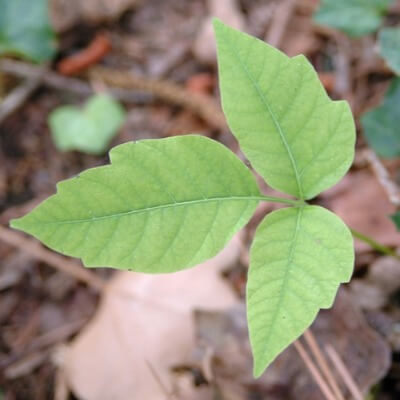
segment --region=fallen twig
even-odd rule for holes
[[[297,340],[293,343],[296,349],[303,361],[312,376],[315,380],[317,384],[327,400],[337,400],[333,394],[325,381],[305,349],[299,340]]]
[[[347,387],[355,400],[362,400],[365,399],[350,373],[337,352],[331,345],[327,345],[325,350],[340,376],[341,376]]]
[[[295,5],[295,0],[285,0],[280,2],[274,11],[272,22],[265,39],[266,42],[275,47],[280,47],[286,28],[294,9]]]
[[[128,71],[118,70],[97,66],[90,69],[90,77],[96,81],[104,82],[108,87],[107,90],[114,97],[120,100],[128,102],[133,102],[137,104],[147,104],[156,97],[174,104],[186,107],[209,123],[213,127],[220,130],[226,130],[227,126],[224,115],[213,99],[205,95],[194,94],[179,85],[165,81],[142,77],[135,76]],[[48,70],[42,79],[42,83],[48,86],[58,89],[72,91],[84,95],[88,95],[93,93],[93,87],[80,79],[65,77]],[[5,59],[0,62],[0,71],[18,76],[31,77],[37,77],[40,73],[40,68],[31,65],[23,62]]]
[[[213,99],[207,96],[190,92],[181,86],[170,82],[154,79],[136,76],[127,71],[119,70],[97,66],[90,69],[90,74],[91,78],[101,81],[110,86],[128,89],[135,89],[148,92],[161,99],[177,105],[183,106],[195,113],[209,123],[212,127],[222,130],[227,130],[227,125],[223,113]]]
[[[395,258],[399,260],[400,260],[400,255],[396,253],[397,252],[388,247],[375,241],[375,240],[370,237],[359,232],[353,229],[350,229],[353,236],[353,237],[358,239],[366,243],[373,249],[381,253]]]
[[[338,400],[344,400],[344,397],[335,378],[334,377],[332,372],[323,353],[320,348],[310,328],[304,332],[303,336],[315,358],[318,365],[326,379],[332,390]]]
[[[62,368],[57,368],[55,375],[54,394],[54,400],[68,400],[70,397],[70,392],[65,374],[65,373]]]
[[[76,93],[80,95],[87,96],[94,92],[93,87],[89,84],[80,79],[67,77],[61,75],[52,71],[48,70],[42,78],[42,84],[55,89],[64,90]],[[0,71],[11,75],[28,78],[37,78],[41,73],[41,68],[24,62],[7,59],[0,60]],[[126,90],[115,88],[109,88],[108,92],[116,99],[137,104],[147,104],[153,100],[153,96],[148,93],[141,93],[130,90]]]
[[[86,283],[97,290],[101,291],[105,288],[105,284],[104,280],[75,262],[46,249],[34,240],[25,238],[22,234],[4,227],[0,226],[0,240],[12,246],[17,247],[39,260],[43,261],[60,270],[76,278],[76,279]]]
[[[37,368],[44,363],[47,359],[49,355],[50,350],[42,350],[44,351],[39,351],[31,354],[6,368],[3,373],[5,378],[9,380],[16,379],[26,375],[29,375],[33,370]]]
[[[2,123],[5,119],[19,108],[39,86],[41,82],[46,71],[44,68],[38,67],[37,75],[29,77],[22,83],[9,93],[5,98],[0,104],[0,123]]]
[[[362,156],[368,163],[372,170],[376,176],[379,182],[385,191],[389,199],[396,207],[400,206],[400,190],[396,184],[391,179],[388,172],[374,151],[370,149],[363,150]]]
[[[174,393],[171,393],[165,385],[161,378],[155,369],[150,362],[146,360],[146,364],[149,369],[151,374],[158,385],[165,396],[166,400],[176,400]]]
[[[0,368],[7,368],[13,364],[18,363],[21,359],[29,357],[33,353],[39,352],[55,345],[60,342],[64,341],[74,334],[79,331],[87,320],[83,318],[72,322],[68,322],[65,324],[43,334],[37,337],[32,339],[31,343],[24,348],[23,350],[19,351],[15,351],[6,359],[0,361]]]

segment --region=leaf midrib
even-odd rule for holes
[[[291,163],[299,193],[299,198],[304,201],[304,197],[300,179],[299,174],[294,156],[286,139],[285,133],[281,127],[266,98],[266,97],[253,77],[250,73],[246,65],[238,55],[235,48],[231,43],[229,39],[227,39],[227,43],[231,50],[235,58],[236,58],[246,74],[267,110],[271,117],[289,157]]]
[[[283,275],[279,298],[273,315],[270,324],[271,328],[265,340],[265,352],[269,351],[268,350],[268,344],[274,331],[274,326],[276,322],[278,315],[281,310],[282,303],[285,296],[285,289],[287,285],[290,270],[291,270],[293,258],[297,243],[298,235],[300,228],[301,220],[303,213],[303,207],[300,207],[298,210],[295,229],[292,240],[292,243],[290,247],[288,258],[286,264],[284,276]]]
[[[131,210],[113,214],[88,218],[69,220],[47,221],[40,221],[41,224],[49,225],[60,224],[73,224],[91,222],[96,222],[100,220],[104,220],[116,218],[120,218],[131,215],[138,214],[142,214],[147,212],[151,212],[159,210],[177,207],[215,202],[232,201],[260,201],[265,200],[265,196],[242,196],[220,197],[201,199],[190,200],[179,202],[170,203],[149,207],[138,209]]]

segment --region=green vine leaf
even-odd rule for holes
[[[378,36],[380,52],[382,56],[385,60],[389,67],[398,75],[400,75],[400,51],[399,53],[400,45],[400,27],[387,27],[389,28],[384,28],[380,31]]]
[[[310,199],[339,181],[351,165],[354,156],[355,130],[353,118],[347,102],[330,100],[310,63],[302,55],[290,58],[278,50],[255,38],[227,26],[215,19],[214,24],[217,41],[220,84],[223,109],[232,132],[237,138],[241,148],[255,169],[267,182],[271,187],[301,199]]]
[[[247,310],[250,338],[254,359],[254,373],[256,377],[260,376],[266,367],[274,360],[276,356],[301,335],[312,323],[320,308],[330,308],[333,302],[340,283],[349,281],[353,271],[354,255],[352,235],[344,223],[334,214],[321,207],[315,206],[305,206],[303,207],[282,209],[269,214],[258,227],[251,249],[247,291]]]
[[[110,151],[111,165],[87,170],[75,178],[58,183],[58,192],[46,200],[29,214],[11,222],[11,226],[24,231],[36,237],[49,247],[67,255],[81,258],[87,267],[105,266],[151,273],[172,272],[195,265],[217,254],[231,238],[251,217],[260,199],[260,193],[254,177],[244,164],[229,150],[219,143],[200,136],[184,136],[157,140],[147,140],[123,144]]]
[[[314,19],[317,23],[341,30],[351,36],[357,37],[362,36],[377,30],[381,24],[385,13],[394,0],[322,0],[319,8],[314,15]]]
[[[125,117],[125,112],[122,106],[115,100],[107,95],[95,95],[90,98],[82,110],[74,106],[67,105],[56,108],[49,116],[48,120],[51,130],[53,140],[57,148],[61,151],[77,150],[83,152],[96,155],[105,153],[111,141],[124,121]]]
[[[25,58],[37,62],[43,62],[52,59],[56,50],[56,45],[55,34],[50,24],[48,12],[48,0],[0,0],[0,56],[6,54],[10,54]]]
[[[400,115],[399,111],[400,97],[400,78],[396,78],[392,82],[384,97],[383,104],[367,112],[362,116],[361,121],[365,136],[369,144],[381,157],[388,158],[398,157],[400,154],[400,133],[398,128],[400,123]]]

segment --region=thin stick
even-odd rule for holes
[[[392,181],[387,170],[373,150],[367,148],[362,154],[364,158],[369,164],[372,170],[376,176],[379,182],[385,191],[391,203],[395,205],[396,207],[400,206],[400,192],[399,188],[396,183]]]
[[[249,196],[248,199],[251,200],[251,199],[255,200],[278,203],[287,204],[295,206],[304,206],[307,204],[302,200],[295,200],[284,198],[271,196],[261,195],[259,196]]]
[[[375,250],[382,253],[400,260],[400,255],[390,248],[377,242],[373,239],[353,229],[350,229],[353,236],[366,243],[370,246]]]
[[[93,89],[90,84],[87,83],[80,79],[61,76],[61,75],[52,71],[48,70],[42,78],[42,84],[55,89],[64,90],[76,93],[80,95],[87,96],[93,93]],[[7,59],[0,60],[0,71],[15,76],[27,78],[33,78],[38,77],[41,73],[41,68],[19,61]],[[153,100],[153,96],[148,93],[144,93],[116,88],[112,88],[107,90],[113,97],[120,100],[137,104],[147,104]]]
[[[62,368],[57,368],[55,376],[54,391],[54,400],[68,400],[70,397],[70,392],[65,374],[65,373]]]
[[[337,399],[341,400],[345,400],[343,395],[336,380],[333,375],[325,357],[318,344],[310,328],[304,332],[303,335],[315,358],[318,365],[335,395]]]
[[[88,320],[83,318],[78,320],[71,322],[66,323],[66,324],[45,333],[33,339],[27,347],[20,351],[14,352],[8,357],[0,361],[0,368],[5,368],[14,363],[26,357],[35,352],[38,352],[43,350],[54,345],[58,342],[63,341],[77,332]]]
[[[227,129],[225,118],[221,110],[211,97],[205,95],[193,94],[179,85],[170,82],[137,76],[133,75],[130,71],[113,69],[97,66],[90,69],[90,77],[96,80],[104,82],[109,87],[108,92],[117,99],[138,104],[147,104],[152,101],[156,97],[171,103],[186,107],[204,119],[212,126],[223,131]],[[71,91],[85,95],[93,93],[93,88],[88,84],[79,79],[69,78],[60,75],[49,70],[44,76],[42,81],[45,85],[59,89]],[[14,75],[27,77],[37,76],[39,72],[39,68],[25,63],[5,59],[0,61],[0,71]]]
[[[151,374],[159,386],[161,390],[164,394],[167,400],[175,400],[176,398],[173,393],[169,392],[169,391],[162,381],[161,377],[158,374],[156,370],[155,370],[150,362],[146,360],[146,363],[149,369]]]
[[[33,240],[25,238],[22,234],[4,227],[0,226],[0,240],[12,246],[17,247],[23,251],[28,253],[38,260],[44,261],[55,268],[68,274],[81,281],[86,283],[97,290],[102,291],[105,287],[105,281],[98,276],[71,260],[69,260],[42,247],[39,243]]]
[[[268,31],[268,33],[265,39],[266,42],[275,47],[280,47],[283,37],[285,31],[288,23],[293,12],[295,4],[295,0],[284,0],[279,3],[274,12],[271,25]]]
[[[205,120],[213,127],[220,130],[226,130],[227,126],[225,118],[222,112],[217,104],[211,96],[192,93],[180,85],[168,81],[137,76],[126,70],[113,69],[99,66],[91,68],[89,72],[90,77],[103,82],[112,87],[118,87],[128,89],[135,89],[150,93],[160,99],[172,104],[182,106],[193,112]]]
[[[354,398],[356,400],[364,400],[364,397],[361,392],[350,373],[337,352],[331,345],[327,345],[325,348],[327,354],[334,365],[337,371],[342,378],[346,385],[348,389]]]
[[[298,339],[294,343],[294,345],[299,354],[310,373],[313,377],[327,400],[337,400],[326,383],[311,359],[308,355],[305,349]]]
[[[39,68],[37,76],[28,78],[22,83],[14,89],[7,96],[0,104],[0,124],[10,115],[23,105],[23,104],[35,90],[39,87],[45,70],[43,68]]]

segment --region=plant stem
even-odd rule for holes
[[[362,233],[350,228],[350,230],[353,236],[366,243],[373,249],[379,252],[395,258],[400,260],[400,255],[398,254],[391,248],[379,243],[372,238]],[[262,195],[260,196],[256,196],[253,198],[258,200],[263,201],[279,203],[287,204],[298,207],[303,206],[307,204],[304,200],[295,200],[277,197],[271,196],[266,196]]]
[[[400,260],[400,255],[399,255],[392,249],[386,246],[379,243],[373,239],[353,229],[350,229],[353,236],[366,243],[372,247],[375,250],[379,252],[395,258],[399,260]]]
[[[303,206],[307,204],[302,200],[295,200],[277,197],[271,196],[266,196],[262,195],[260,196],[255,196],[254,198],[262,201],[279,203],[288,204],[295,206]]]

